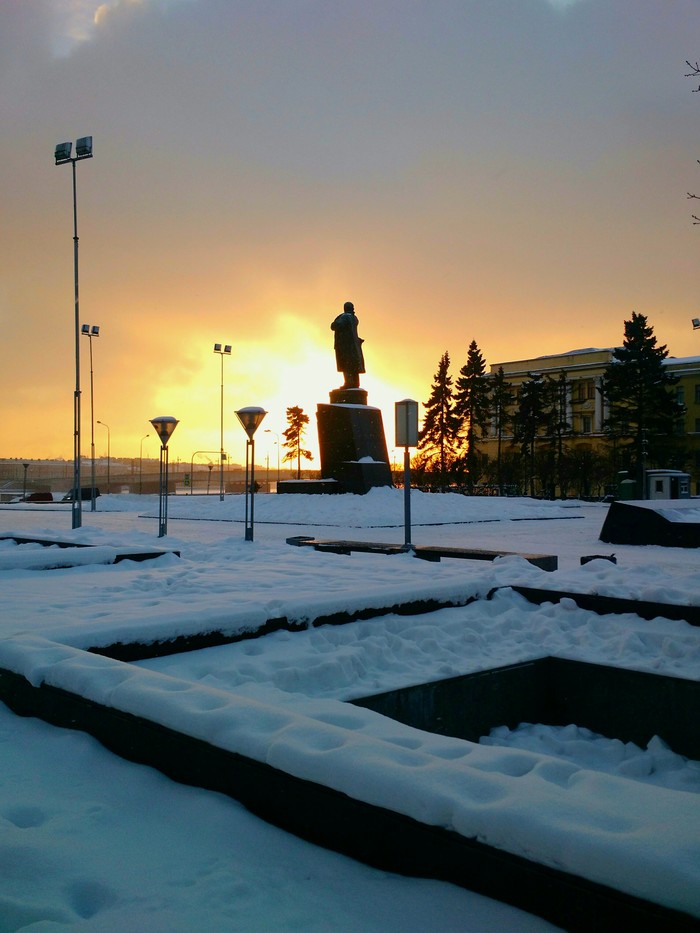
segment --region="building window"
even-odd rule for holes
[[[684,386],[678,386],[676,390],[676,402],[681,406],[685,405],[685,390]]]
[[[700,404],[700,384],[695,384],[695,404]]]
[[[581,379],[576,381],[574,384],[572,396],[574,402],[582,402],[595,399],[596,393],[595,382],[592,380],[585,380]]]
[[[700,418],[696,418],[695,421],[695,433],[700,433]]]
[[[591,416],[583,415],[581,419],[581,430],[583,434],[592,434],[592,420]]]

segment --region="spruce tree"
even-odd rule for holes
[[[454,410],[453,380],[449,373],[450,359],[447,350],[442,356],[432,385],[431,394],[427,402],[423,403],[425,410],[423,425],[419,434],[418,449],[426,455],[426,459],[439,465],[440,483],[444,488],[447,482],[447,474],[453,463],[458,440],[459,420]]]
[[[545,403],[549,411],[545,426],[546,432],[549,436],[552,449],[555,453],[556,473],[556,480],[561,495],[566,495],[567,483],[565,476],[565,457],[564,438],[571,434],[572,426],[568,419],[570,384],[566,372],[561,371],[557,376],[546,376],[547,386]]]
[[[286,408],[288,427],[283,433],[285,440],[284,447],[288,449],[283,458],[283,463],[297,459],[297,479],[301,479],[301,458],[311,460],[313,456],[310,450],[302,448],[303,435],[310,419],[299,406]]]
[[[485,437],[491,420],[491,403],[489,383],[485,373],[486,365],[476,341],[472,340],[467,352],[467,361],[461,369],[455,385],[455,413],[459,420],[466,444],[465,464],[467,471],[467,481],[469,488],[473,488],[478,456],[476,441],[477,436]]]
[[[529,379],[520,385],[517,392],[517,407],[513,417],[514,441],[520,444],[523,457],[527,457],[529,462],[529,481],[530,495],[534,494],[535,474],[535,453],[537,436],[550,422],[551,410],[548,406],[549,398],[549,387],[547,381],[538,373],[529,373]]]
[[[490,383],[491,399],[491,408],[493,415],[493,423],[497,441],[497,472],[496,476],[500,494],[502,495],[502,444],[503,436],[508,430],[512,423],[512,417],[511,410],[515,400],[515,393],[510,383],[506,379],[502,365],[493,376]]]
[[[677,384],[678,378],[669,373],[663,363],[668,354],[666,345],[657,346],[657,339],[645,316],[633,312],[631,320],[624,322],[624,339],[622,347],[616,348],[603,376],[601,391],[608,407],[608,413],[604,427],[609,436],[620,440],[632,456],[639,494],[643,495],[645,462],[649,452],[648,447],[658,441],[659,436],[673,434],[678,419],[683,413],[683,408],[676,400],[672,387]]]

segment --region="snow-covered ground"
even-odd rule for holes
[[[692,550],[604,545],[597,539],[607,511],[605,505],[412,493],[413,543],[557,554],[560,570],[549,574],[514,556],[489,563],[455,560],[427,563],[408,554],[339,556],[286,545],[290,535],[403,543],[403,492],[381,488],[365,496],[256,496],[255,542],[243,541],[243,497],[172,497],[167,538],[157,539],[157,497],[105,496],[83,511],[83,528],[70,530],[70,506],[0,506],[0,533],[39,536],[99,545],[79,552],[74,568],[51,570],[58,549],[0,542],[0,665],[151,718],[350,794],[602,882],[700,916],[700,803],[698,765],[673,754],[658,740],[642,751],[571,728],[554,733],[539,727],[494,735],[479,745],[420,732],[342,702],[355,697],[551,654],[700,679],[700,630],[681,622],[624,615],[597,617],[568,601],[536,607],[504,588],[491,599],[417,616],[386,615],[345,625],[278,633],[228,646],[129,666],[82,651],[126,639],[146,641],[218,630],[234,634],[280,616],[300,623],[341,610],[381,609],[419,598],[461,603],[514,583],[694,605],[700,604],[698,553]],[[545,931],[545,922],[450,886],[387,875],[308,845],[252,817],[233,801],[176,785],[150,770],[120,761],[86,737],[1,713],[0,819],[5,830],[2,862],[12,866],[0,890],[0,931],[96,930],[392,930]],[[104,564],[114,546],[174,548],[182,553],[140,563]],[[580,566],[581,556],[616,552],[617,564],[602,559]]]

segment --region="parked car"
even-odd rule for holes
[[[36,491],[29,494],[23,499],[19,501],[34,503],[53,502],[53,494],[49,491]]]
[[[93,489],[95,498],[100,496],[99,488],[90,486],[83,486],[80,491],[80,499],[83,501],[91,501],[93,497]],[[76,496],[74,495],[75,491],[74,488],[64,495],[61,501],[64,502],[71,502],[75,500]]]

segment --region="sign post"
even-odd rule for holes
[[[418,446],[418,402],[410,399],[406,399],[400,402],[395,403],[395,447],[404,447],[404,513],[405,535],[404,549],[408,550],[412,548],[411,540],[410,475],[410,455],[409,448]]]

